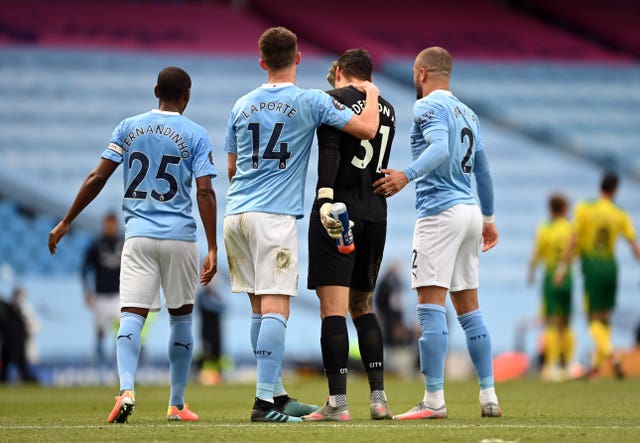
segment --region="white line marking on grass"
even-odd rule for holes
[[[268,426],[273,427],[294,427],[299,426],[316,427],[327,427],[345,429],[383,429],[387,428],[396,429],[415,429],[419,428],[440,429],[540,429],[541,426],[548,429],[580,429],[603,430],[640,430],[640,425],[625,426],[617,425],[608,426],[600,425],[551,425],[546,423],[534,424],[441,424],[430,426],[434,421],[424,421],[400,424],[390,423],[375,425],[367,423],[342,423],[338,424],[326,423],[309,423],[303,424],[291,423],[287,424],[269,423],[184,423],[180,424],[158,423],[130,423],[123,426],[127,428],[155,428],[184,426],[188,428],[201,428],[205,429],[216,428],[251,428]],[[121,429],[118,424],[96,424],[93,425],[0,425],[0,430],[52,430],[75,429]]]

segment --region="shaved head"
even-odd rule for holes
[[[452,71],[452,62],[450,54],[444,49],[440,47],[430,47],[421,51],[416,58],[415,65],[418,68],[422,68],[429,72],[432,75],[450,76]]]
[[[452,70],[452,62],[450,54],[444,49],[440,47],[430,47],[421,51],[416,58],[413,69],[414,71],[414,82],[416,89],[416,95],[417,99],[421,98],[433,89],[449,89],[449,80]]]

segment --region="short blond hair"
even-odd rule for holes
[[[434,75],[439,75],[449,77],[452,72],[452,60],[448,51],[441,47],[433,46],[435,47],[430,47],[423,50],[419,53],[416,59],[416,66],[424,69],[428,72]]]
[[[259,46],[261,57],[268,68],[273,71],[277,71],[289,67],[295,63],[296,55],[298,51],[297,38],[296,34],[289,30],[283,27],[274,27],[266,30],[261,36],[259,40]]]

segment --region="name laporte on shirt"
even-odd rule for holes
[[[242,109],[242,115],[245,119],[249,119],[252,115],[258,112],[267,111],[278,112],[283,114],[290,119],[294,116],[297,111],[297,109],[288,103],[284,103],[280,101],[268,101],[266,102],[262,101],[257,104],[253,104],[247,109]]]
[[[181,134],[171,127],[159,124],[154,126],[150,124],[146,127],[142,126],[135,128],[135,132],[133,131],[129,132],[128,136],[123,141],[124,146],[122,148],[128,152],[134,140],[139,137],[151,134],[152,135],[160,135],[168,138],[174,142],[180,153],[180,157],[184,159],[189,158],[191,155],[187,141]]]

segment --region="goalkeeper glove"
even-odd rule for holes
[[[333,189],[329,188],[319,188],[317,195],[317,200],[321,203],[319,210],[321,224],[331,238],[336,239],[340,238],[343,229],[341,221],[334,219],[331,212],[333,197]]]
[[[321,222],[327,233],[331,238],[336,239],[340,238],[342,234],[343,228],[342,223],[334,218],[331,213],[332,204],[327,202],[321,205],[319,212],[320,212],[320,218]]]

